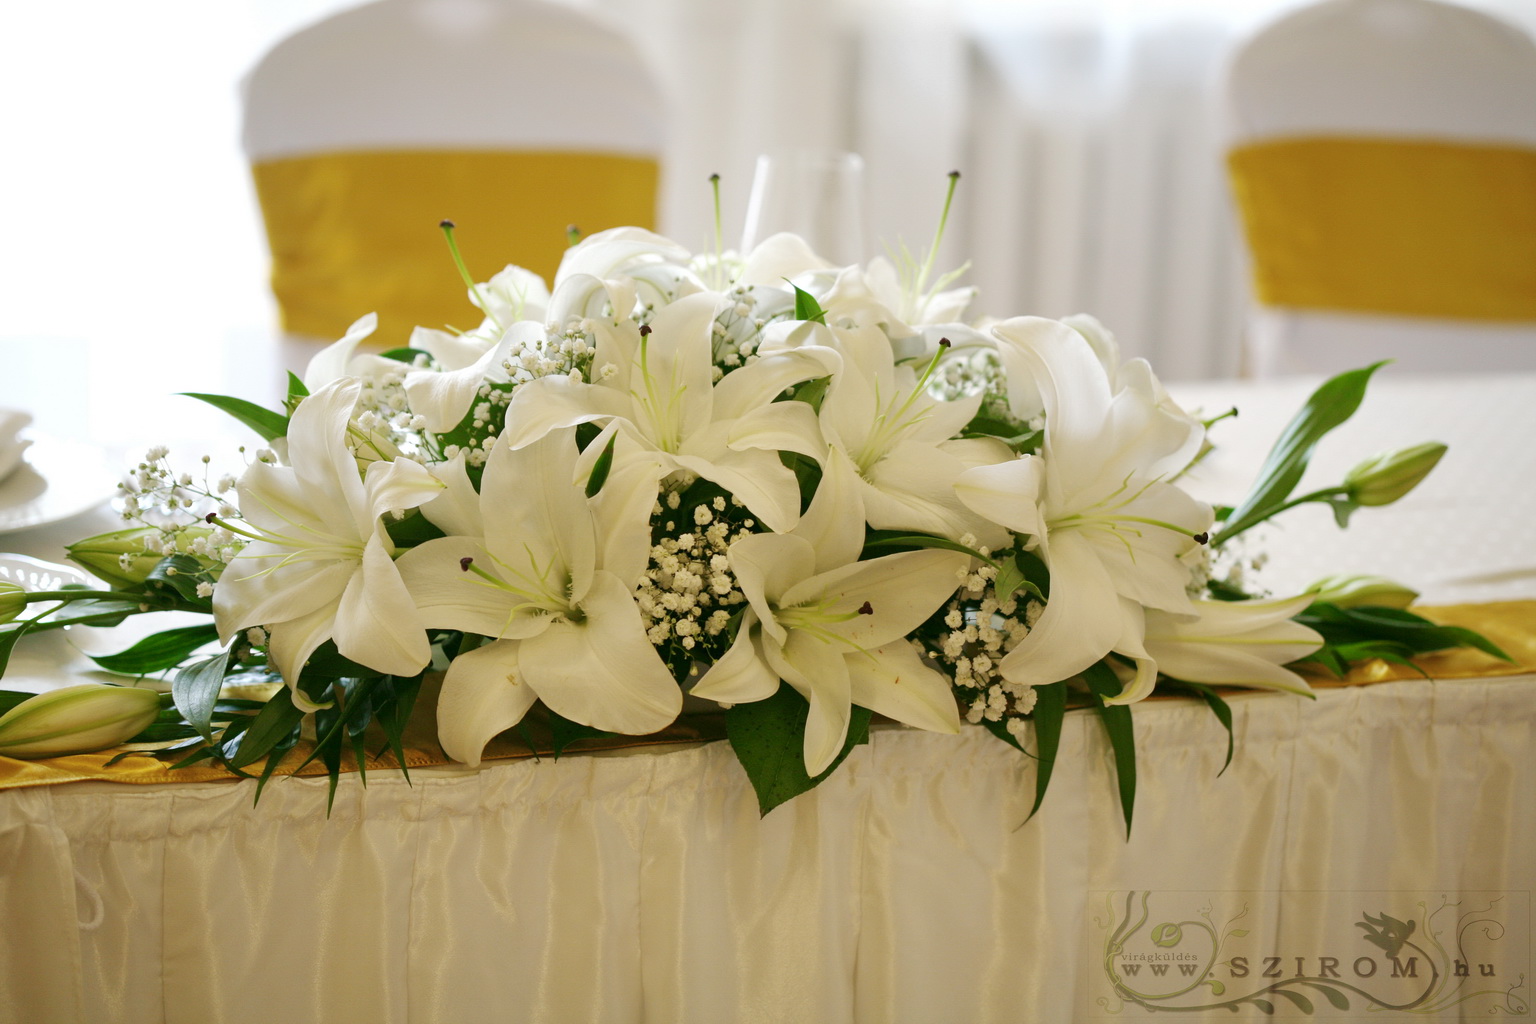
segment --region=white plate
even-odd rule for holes
[[[0,557],[0,581],[16,584],[28,591],[50,591],[73,585],[99,587],[100,583],[77,569],[13,553],[2,553]]]
[[[44,437],[38,438],[26,454],[24,463],[0,483],[0,533],[14,532],[61,521],[90,510],[109,500],[116,492],[116,471],[102,450],[90,445]]]

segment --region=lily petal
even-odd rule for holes
[[[627,734],[649,734],[670,725],[681,709],[682,691],[648,639],[629,586],[608,571],[598,571],[582,604],[587,619],[579,623],[559,619],[537,636],[521,642],[519,664],[525,677],[550,709],[571,720],[599,729]]]
[[[377,330],[377,313],[368,313],[353,323],[347,330],[342,338],[318,352],[308,363],[303,378],[306,388],[313,393],[335,380],[347,375],[349,364],[358,345]]]
[[[960,721],[953,689],[945,677],[925,664],[912,645],[903,639],[874,649],[866,655],[846,658],[850,677],[852,702],[876,713],[914,727],[951,734],[960,732]]]
[[[958,498],[971,510],[1019,534],[1041,537],[1046,533],[1039,506],[1044,477],[1042,460],[1035,456],[1026,455],[1015,460],[967,470],[957,478],[954,488]]]
[[[426,666],[431,657],[429,644],[416,606],[395,565],[380,527],[365,549],[360,567],[349,582],[335,612],[334,635],[338,651],[345,657],[382,673],[401,676],[412,676]]]
[[[781,684],[778,675],[769,669],[761,647],[761,625],[750,608],[745,613],[735,640],[729,649],[712,665],[689,691],[692,695],[726,704],[755,702],[773,696]]]
[[[1107,654],[1123,636],[1122,607],[1113,580],[1086,540],[1068,531],[1051,537],[1051,590],[1043,613],[1027,635],[1001,661],[999,668],[1007,680],[1035,685],[1049,684],[1075,676]]]
[[[310,712],[325,706],[311,702],[297,686],[303,666],[318,647],[332,636],[337,615],[335,606],[327,604],[307,614],[292,617],[269,627],[269,657],[289,687],[294,705],[302,711]]]
[[[804,696],[810,705],[803,745],[804,762],[807,773],[814,777],[827,769],[844,746],[851,717],[851,684],[847,660],[842,648],[800,631],[794,631],[782,649],[770,644],[763,645],[770,662],[782,678]]]
[[[817,604],[847,617],[842,620],[821,622],[821,630],[838,637],[856,650],[868,650],[902,639],[936,611],[957,590],[970,559],[957,551],[926,549],[889,555],[866,561],[854,562],[797,583],[782,594],[778,602],[781,609],[804,604]]]
[[[460,654],[452,661],[446,674],[436,708],[438,739],[445,752],[455,759],[471,766],[479,765],[485,745],[497,734],[516,725],[538,697],[522,680],[518,668],[519,640],[501,640]]]

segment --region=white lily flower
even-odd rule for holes
[[[979,394],[955,401],[942,401],[927,393],[928,380],[936,361],[921,376],[908,365],[896,364],[888,337],[876,326],[833,328],[809,322],[779,325],[761,349],[765,353],[794,351],[798,345],[822,345],[841,353],[842,369],[833,376],[819,412],[819,426],[827,442],[850,460],[857,470],[858,487],[869,525],[876,529],[921,531],[957,540],[968,533],[988,547],[1006,542],[1006,532],[965,506],[955,494],[954,483],[967,469],[1012,459],[1012,450],[994,439],[954,439],[974,416],[983,398]],[[763,443],[743,430],[733,437],[733,443]]]
[[[803,752],[806,771],[814,777],[830,766],[845,742],[853,703],[918,728],[953,733],[959,730],[959,714],[947,679],[923,663],[905,637],[952,596],[969,559],[956,552],[929,549],[856,562],[865,531],[858,483],[851,463],[834,451],[809,510],[790,534],[754,534],[731,545],[727,558],[749,603],[733,645],[702,677],[690,692],[723,703],[747,703],[771,697],[785,681],[810,702]]]
[[[739,419],[768,405],[788,386],[828,373],[838,364],[833,353],[813,348],[762,358],[711,383],[713,373],[711,331],[722,297],[700,292],[660,309],[647,329],[625,319],[593,321],[597,342],[594,367],[614,366],[619,371],[591,385],[564,377],[543,377],[518,387],[508,408],[504,442],[518,449],[555,430],[586,422],[606,423],[605,433],[621,432],[634,443],[617,453],[615,465],[632,450],[658,459],[665,475],[680,470],[711,480],[730,492],[772,530],[788,530],[799,514],[799,489],[794,475],[773,452],[751,437],[733,438]],[[813,421],[786,409],[776,436],[787,435],[788,450],[818,450],[823,447]],[[585,469],[607,443],[601,436],[586,448]]]
[[[615,298],[610,307],[613,317],[629,317],[639,308],[637,302],[659,307],[702,289],[703,285],[690,268],[691,252],[669,239],[641,228],[621,227],[592,234],[566,250],[554,280],[548,318],[559,326],[573,310],[577,316],[600,316],[604,286],[619,293],[628,292],[628,301]]]
[[[791,233],[784,232],[772,235],[762,241],[742,258],[739,270],[730,283],[747,288],[760,287],[784,288],[786,280],[798,278],[803,275],[835,269],[830,264],[815,253],[804,239]]]
[[[1161,671],[1172,677],[1192,682],[1281,690],[1301,694],[1313,693],[1305,678],[1282,666],[1312,654],[1324,644],[1320,633],[1291,620],[1313,602],[1315,595],[1306,594],[1286,599],[1194,602],[1197,617],[1174,615],[1159,611],[1147,612],[1145,649]]]
[[[445,751],[459,761],[476,765],[489,738],[517,723],[537,699],[564,717],[598,729],[629,734],[654,733],[674,720],[681,707],[681,689],[648,639],[632,591],[647,561],[648,527],[660,466],[632,459],[626,471],[614,467],[597,499],[589,500],[575,478],[578,453],[572,430],[559,430],[518,450],[498,444],[487,461],[478,504],[483,535],[450,536],[423,543],[401,557],[399,567],[427,625],[494,638],[488,644],[459,654],[448,668],[437,709],[439,737]],[[451,485],[444,495],[454,507],[445,514],[424,510],[436,522],[474,528],[476,518],[464,511],[462,491]]]
[[[501,331],[520,321],[544,322],[546,310],[550,302],[550,290],[541,276],[524,268],[509,264],[487,282],[477,285],[468,292],[469,301],[485,313],[487,323],[494,325]]]
[[[358,346],[377,330],[377,314],[370,313],[356,320],[341,338],[314,355],[306,366],[302,380],[309,391],[314,392],[332,382],[348,376],[373,376],[399,366],[397,362],[373,353],[357,354]]]
[[[248,626],[268,628],[272,661],[294,692],[294,704],[308,711],[317,707],[295,688],[306,660],[323,641],[333,638],[341,655],[382,673],[412,676],[428,663],[430,652],[423,626],[393,560],[394,548],[380,519],[386,512],[417,507],[441,491],[444,485],[417,463],[405,459],[372,462],[363,476],[348,442],[350,416],[360,391],[359,381],[344,377],[303,400],[292,416],[288,438],[289,466],[253,463],[238,481],[238,493],[243,525],[225,524],[252,539],[223,573],[214,595],[214,616],[223,643]]]
[[[955,485],[959,497],[971,509],[1019,534],[1026,534],[1051,571],[1051,591],[1041,618],[1001,664],[1004,677],[1018,682],[1049,683],[1077,675],[1113,649],[1136,660],[1137,677],[1109,703],[1127,703],[1147,695],[1155,682],[1156,664],[1142,647],[1144,608],[1188,615],[1195,612],[1186,592],[1190,572],[1180,560],[1213,521],[1211,508],[1164,481],[1184,468],[1199,446],[1201,424],[1159,406],[1155,395],[1141,386],[1112,390],[1109,376],[1082,334],[1064,324],[1038,318],[1019,318],[994,328],[1011,375],[1015,363],[1038,385],[1046,415],[1042,453],[967,471]]]

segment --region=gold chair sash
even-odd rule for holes
[[[1536,321],[1536,149],[1401,139],[1297,138],[1261,142],[1233,149],[1227,163],[1252,254],[1255,292],[1261,304],[1273,306],[1499,322]]]
[[[567,244],[567,225],[575,225],[585,234],[620,225],[650,227],[654,224],[659,165],[654,159],[589,152],[452,150],[341,152],[255,162],[253,174],[272,253],[272,283],[286,331],[324,339],[339,338],[356,318],[371,311],[379,313],[378,343],[388,348],[405,345],[415,325],[477,327],[480,318],[469,304],[438,227],[445,218],[460,224],[459,243],[472,274],[483,282],[510,261],[551,279]]]

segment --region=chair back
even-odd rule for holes
[[[574,225],[584,234],[619,225],[654,226],[664,125],[663,100],[634,44],[621,33],[565,5],[534,0],[378,0],[318,22],[276,44],[245,80],[243,137],[271,247],[273,288],[287,332],[319,339],[336,339],[362,313],[379,313],[378,344],[404,346],[414,325],[471,327],[477,323],[438,226],[441,220],[454,220],[465,260],[474,279],[484,281],[510,261],[551,278]]]
[[[1432,370],[1536,366],[1536,46],[1524,33],[1487,15],[1434,0],[1324,0],[1264,27],[1236,53],[1228,73],[1229,173],[1251,255],[1255,312],[1250,339],[1256,372],[1326,371],[1396,355],[1402,367]]]

